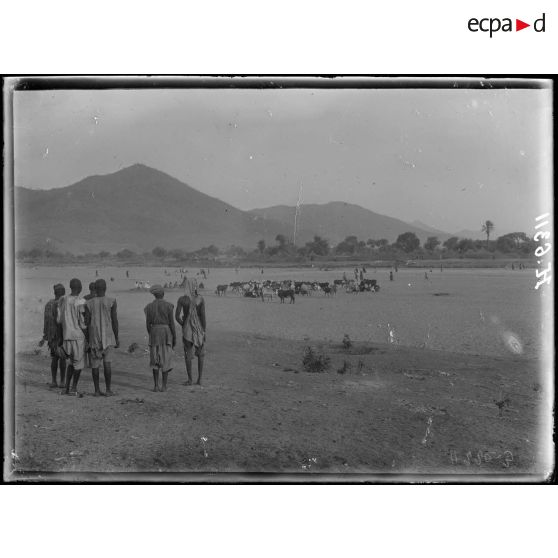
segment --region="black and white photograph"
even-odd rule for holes
[[[546,79],[459,77],[168,77],[12,77],[5,80],[5,255],[4,480],[8,482],[298,482],[546,482],[554,469],[554,390],[553,83]]]

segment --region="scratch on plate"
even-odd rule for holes
[[[295,212],[294,223],[293,240],[293,244],[296,244],[296,240],[298,220],[301,211],[301,207],[303,203],[303,186],[301,182],[300,186],[298,198],[296,205]]]

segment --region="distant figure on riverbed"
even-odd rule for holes
[[[393,281],[394,279],[393,271],[390,271],[389,276],[390,281]]]
[[[429,280],[428,274],[426,271],[424,275],[425,280]]]

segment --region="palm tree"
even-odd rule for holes
[[[494,228],[494,224],[489,220],[487,220],[482,226],[482,232],[485,232],[487,237],[487,245],[488,245],[490,233]]]

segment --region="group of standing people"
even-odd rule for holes
[[[117,307],[116,299],[106,296],[106,282],[101,278],[89,284],[90,293],[81,298],[82,285],[80,279],[74,278],[70,282],[70,294],[65,294],[65,288],[61,283],[54,286],[54,298],[45,305],[43,335],[40,346],[47,342],[51,356],[51,371],[52,379],[50,387],[63,387],[62,394],[79,394],[77,390],[81,372],[85,367],[91,367],[96,396],[113,395],[111,387],[112,373],[112,350],[119,347]],[[100,392],[99,371],[102,363],[105,382],[105,392]],[[56,380],[60,369],[60,381]]]
[[[112,351],[120,346],[116,298],[106,296],[106,283],[104,279],[98,279],[89,285],[89,293],[81,297],[82,285],[80,279],[74,278],[69,282],[70,294],[66,294],[65,287],[61,284],[54,285],[54,298],[47,302],[44,311],[43,337],[38,345],[48,344],[51,358],[51,388],[63,387],[62,394],[82,396],[77,390],[81,372],[85,368],[91,368],[96,396],[113,395],[111,387],[112,377]],[[178,301],[175,313],[173,305],[163,300],[164,290],[161,285],[154,285],[149,289],[156,299],[145,307],[146,326],[149,337],[150,367],[153,371],[154,391],[166,391],[168,374],[172,369],[172,350],[176,345],[176,331],[174,321],[178,322],[181,327],[188,380],[185,385],[192,385],[192,360],[195,355],[198,359],[198,373],[197,384],[201,385],[205,351],[206,323],[204,299],[198,292],[196,279],[186,279],[185,284],[185,293]],[[100,390],[100,368],[102,364],[104,373],[105,391]],[[159,388],[159,372],[162,372],[162,384]]]

